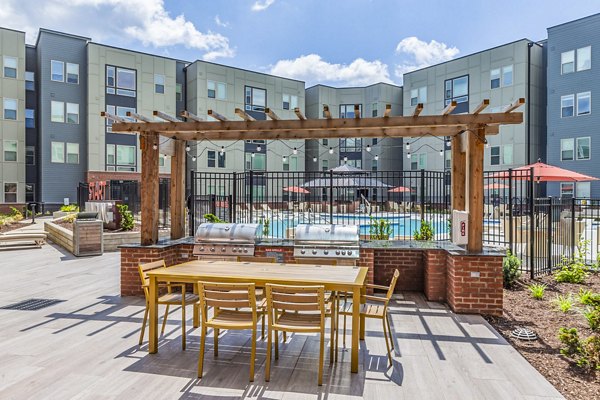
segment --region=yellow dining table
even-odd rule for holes
[[[150,297],[149,302],[149,353],[156,353],[158,349],[158,282],[173,282],[192,283],[204,281],[238,283],[242,282],[253,283],[262,288],[266,283],[303,286],[314,285],[323,285],[326,290],[352,292],[353,306],[352,317],[352,327],[351,372],[358,373],[359,345],[359,340],[364,338],[364,318],[360,317],[360,306],[362,297],[365,293],[365,287],[368,268],[364,267],[352,267],[266,263],[198,260],[154,270],[148,272]]]

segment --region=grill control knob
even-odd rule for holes
[[[248,253],[248,249],[244,249],[244,253]]]
[[[204,247],[202,247],[201,246],[200,251],[204,251]]]
[[[348,255],[352,255],[352,251],[350,249],[347,253]]]
[[[328,250],[324,250],[323,254],[324,252],[324,255],[328,255],[329,253],[329,251]]]
[[[211,248],[210,250],[211,252],[215,252],[215,248]]]
[[[315,255],[317,254],[317,250],[312,250],[312,254]]]
[[[237,249],[236,248],[232,248],[231,252],[232,251],[234,253],[238,252],[237,251]]]
[[[227,249],[223,247],[222,250],[222,252],[225,252],[226,250]]]
[[[336,255],[340,255],[340,250],[336,250],[335,253]]]
[[[344,250],[342,250],[341,253],[342,255],[346,255],[346,251]]]
[[[301,250],[300,251],[301,254],[305,254],[306,252],[307,251],[303,249]]]

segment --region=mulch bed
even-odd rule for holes
[[[578,309],[582,306],[577,302],[576,295],[580,289],[589,289],[596,293],[600,293],[600,274],[596,273],[589,276],[585,285],[556,283],[552,276],[542,277],[534,281],[547,284],[543,300],[534,300],[526,286],[533,281],[525,282],[511,290],[504,290],[504,312],[502,317],[486,317],[489,322],[550,382],[568,399],[585,399],[600,398],[600,373],[586,373],[569,360],[560,354],[561,343],[557,336],[560,327],[577,328],[581,338],[587,337],[592,333],[587,322]],[[573,293],[574,299],[574,307],[566,314],[556,309],[552,302],[557,295]],[[518,327],[525,327],[534,330],[540,338],[536,341],[529,342],[516,339],[510,337],[511,331]]]
[[[19,223],[13,223],[9,225],[4,225],[0,226],[0,233],[5,233],[22,227],[26,225],[24,225]]]
[[[62,220],[58,221],[54,221],[54,223],[68,230],[73,231],[73,223]],[[140,232],[142,227],[138,224],[134,224],[134,228],[130,231],[126,231],[129,232]],[[123,232],[125,231],[117,230],[112,230],[104,229],[105,234],[106,233],[114,233]]]

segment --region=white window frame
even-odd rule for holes
[[[8,98],[4,98],[3,101],[3,113],[2,115],[3,119],[8,120],[18,120],[18,100],[16,99]],[[7,110],[14,111],[15,113],[15,118],[7,118],[6,112]],[[15,108],[8,108],[6,103],[10,103],[13,102],[15,106]]]
[[[490,165],[494,166],[501,165],[502,159],[502,157],[501,146],[499,145],[495,146],[490,146]],[[493,152],[496,148],[498,152],[498,154],[494,156]],[[497,156],[497,163],[492,162]]]
[[[117,165],[117,170],[119,170],[119,166],[123,167],[127,167],[127,168],[136,166],[136,150],[137,152],[136,146],[124,145],[116,145],[115,161],[115,165]],[[119,150],[123,150],[126,148],[129,150],[134,149],[133,154],[133,161],[130,163],[120,163],[119,160]]]
[[[589,136],[585,137],[579,137],[575,138],[575,145],[574,150],[575,160],[582,161],[586,161],[591,160],[591,155],[592,157],[591,150],[591,138],[592,137]],[[579,152],[579,142],[580,140],[584,140],[587,139],[589,148],[588,153],[589,153],[587,158],[581,157],[580,159]]]
[[[325,172],[328,171],[329,171],[329,161],[328,159],[325,159],[321,160],[321,170]]]
[[[503,144],[502,155],[502,164],[508,165],[512,165],[514,162],[514,148],[513,144],[505,144],[504,146]],[[507,150],[510,149],[510,159],[507,160]]]
[[[64,82],[65,80],[65,66],[63,61],[55,60],[51,60],[51,81],[58,82]],[[57,68],[60,64],[61,74],[61,78],[59,79],[54,79],[54,67],[56,63]]]
[[[221,155],[221,152],[218,152],[217,155],[217,160],[216,164],[217,168],[226,168],[226,157],[227,153],[225,152],[224,151]],[[222,167],[221,164],[221,160],[222,162]]]
[[[35,165],[36,163],[36,147],[34,146],[26,146],[25,155],[25,164],[28,165]],[[28,163],[28,158],[31,158],[32,162]]]
[[[26,90],[29,91],[35,91],[35,72],[29,71],[25,71],[25,82]],[[31,83],[32,88],[30,90],[28,87],[28,83]]]
[[[13,79],[17,79],[18,77],[18,58],[16,57],[8,56],[4,56],[3,59],[3,77],[6,78]],[[11,70],[14,70],[14,77],[12,76],[7,76],[6,72],[7,68]],[[7,61],[9,60],[14,61],[14,66],[7,66]]]
[[[63,142],[58,142],[52,141],[51,144],[51,162],[53,163],[57,163],[64,164],[65,162],[65,143]],[[60,154],[59,152],[55,152],[55,146],[58,151],[59,147],[61,149]],[[55,155],[59,157],[59,153],[62,158],[63,159],[57,158],[55,158]]]
[[[216,155],[217,151],[213,150],[208,150],[207,153],[207,168],[216,168],[217,157]],[[211,164],[211,161],[213,165],[209,165]]]
[[[65,162],[68,164],[79,164],[80,156],[79,147],[79,143],[66,143],[65,147],[66,151]],[[69,155],[75,155],[77,156],[77,160],[78,161],[74,162],[69,161]],[[76,149],[76,152],[72,151]],[[71,147],[71,149],[68,148]]]
[[[590,198],[591,196],[591,182],[576,182],[575,187],[575,197],[578,198]],[[586,192],[586,194],[582,194],[581,192]]]
[[[35,128],[35,109],[31,109],[27,108],[25,110],[25,127],[28,129]],[[33,126],[27,126],[27,121],[29,120],[33,121]],[[30,118],[28,115],[30,112],[32,115]]]
[[[502,87],[501,86],[501,75],[502,77],[501,71],[501,67],[493,69],[490,70],[490,88],[491,90]],[[492,83],[494,81],[497,80],[498,84],[495,88]]]
[[[575,153],[576,151],[574,138],[564,138],[560,140],[560,160],[563,161],[571,161],[575,160]],[[572,153],[572,158],[563,158],[563,152],[565,152],[566,151],[571,151]],[[566,149],[564,145],[562,145],[570,142],[571,144],[570,149]]]
[[[79,64],[73,63],[68,63],[67,61],[66,65],[65,80],[66,83],[73,84],[79,84],[79,75],[80,77],[79,70]],[[71,83],[69,75],[73,75],[76,77],[76,81]],[[72,70],[71,72],[69,71]]]
[[[282,109],[287,110],[293,110],[298,107],[298,96],[285,93],[283,93],[282,96]],[[286,108],[284,103],[288,103],[288,107]]]
[[[6,162],[18,162],[18,141],[16,140],[4,140],[3,143],[3,161]],[[7,160],[6,156],[7,152],[14,153],[14,160]],[[15,147],[14,151],[12,150],[7,150],[7,144],[11,144],[15,146]]]
[[[514,68],[512,64],[511,65],[507,65],[502,67],[502,86],[505,87],[512,86],[514,83]],[[507,73],[510,73],[510,82],[508,83],[507,84],[506,79]]]
[[[575,50],[569,50],[571,51],[562,52],[561,55],[561,75],[572,73],[574,73],[576,69],[574,68],[576,67],[575,62]],[[563,67],[568,64],[572,64],[572,70],[567,72],[565,72],[565,68]],[[570,58],[565,61],[566,57]]]
[[[7,203],[17,203],[18,201],[18,186],[19,186],[17,182],[4,182],[3,185],[4,202]],[[14,185],[16,191],[12,192],[7,192],[6,190],[6,186],[8,185]],[[14,201],[11,201],[7,200],[7,194],[13,195],[14,193]]]
[[[66,103],[66,115],[65,122],[71,124],[79,124],[79,104],[75,103]],[[69,121],[69,114],[77,116],[76,117],[76,121],[74,122]]]
[[[183,96],[183,85],[180,83],[176,83],[176,101],[184,101]]]
[[[592,111],[592,108],[591,91],[587,91],[589,92],[585,92],[577,93],[576,99],[576,103],[577,107],[576,114],[577,116],[590,115],[591,115]],[[589,112],[585,113],[580,113],[580,108],[579,103],[580,99],[582,99],[586,97],[590,98],[589,99]]]
[[[165,75],[163,74],[154,74],[154,93],[157,94],[164,94],[165,92]],[[162,91],[158,91],[159,86],[160,87]]]
[[[410,104],[411,106],[415,106],[420,103],[424,103],[423,104],[427,102],[427,86],[422,86],[411,90],[410,94],[411,96],[410,100]],[[417,102],[413,102],[413,98],[415,101]]]
[[[51,122],[60,123],[64,123],[65,121],[65,103],[60,101],[51,101]],[[59,113],[54,113],[55,107],[60,107],[61,111],[60,115],[60,119],[58,119],[59,117]]]
[[[563,187],[567,186],[571,186],[572,190],[571,188],[570,194],[571,192],[571,197],[574,197],[575,193],[575,182],[561,182],[560,185],[560,197],[561,197],[565,196],[563,194],[564,192]]]
[[[577,72],[591,69],[591,61],[592,63],[591,54],[591,46],[585,46],[587,47],[578,48],[576,52],[577,53],[576,62],[576,70]],[[587,51],[587,52],[589,56],[588,61],[589,59],[589,63],[587,66],[583,65],[581,65],[580,61],[583,51]]]
[[[106,147],[106,154],[105,161],[106,167],[112,166],[114,171],[114,167],[116,164],[116,145],[114,144],[107,144]],[[112,162],[109,162],[109,157],[112,157]],[[109,149],[111,150],[113,151],[109,151]]]
[[[567,95],[561,96],[560,113],[561,118],[571,118],[575,116],[576,114],[576,109],[575,96],[572,94]],[[572,115],[568,116],[563,116],[563,109],[569,107],[566,107],[562,104],[569,99],[572,103],[572,106],[573,110]]]

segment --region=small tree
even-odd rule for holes
[[[378,221],[371,217],[370,216],[370,221],[369,234],[371,240],[389,240],[392,234],[393,230],[391,225],[387,220],[381,219]]]
[[[120,227],[122,230],[127,231],[133,230],[134,226],[134,220],[133,216],[131,212],[128,208],[128,205],[124,204],[118,204],[116,205],[121,216]]]
[[[521,274],[521,260],[513,254],[512,254],[510,250],[507,250],[506,256],[503,261],[503,284],[505,288],[511,288],[514,284]]]
[[[414,231],[413,236],[415,240],[429,241],[433,240],[434,234],[434,232],[431,223],[428,222],[424,220],[421,220],[420,228],[419,229]]]

